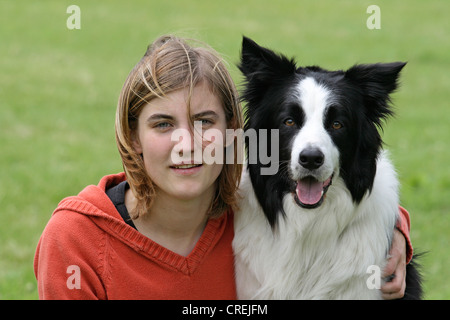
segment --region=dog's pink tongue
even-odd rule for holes
[[[322,196],[323,187],[323,183],[322,183],[311,177],[307,177],[309,178],[302,179],[298,181],[296,189],[296,193],[299,200],[304,204],[309,205],[313,205],[319,202]]]

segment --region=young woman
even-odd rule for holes
[[[187,41],[171,36],[163,36],[155,41],[129,75],[121,92],[116,115],[116,138],[125,173],[104,176],[97,186],[88,186],[76,196],[63,199],[54,212],[40,239],[35,256],[34,267],[40,299],[236,299],[232,245],[233,235],[233,209],[236,205],[235,192],[238,188],[242,167],[238,159],[237,144],[232,144],[234,161],[206,161],[200,154],[208,149],[210,155],[218,156],[215,151],[230,147],[226,138],[226,129],[239,129],[243,126],[242,114],[235,86],[221,58],[210,48],[190,46]],[[404,271],[405,255],[410,254],[408,213],[404,210],[400,226],[409,244],[405,253],[405,239],[397,232],[391,252],[393,256],[387,267],[389,274],[394,272],[401,278]],[[401,281],[387,284],[386,297],[395,299],[402,291]],[[203,134],[209,131],[217,134],[213,136]]]

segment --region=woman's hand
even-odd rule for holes
[[[406,242],[404,237],[402,233],[395,228],[392,243],[387,264],[384,269],[383,278],[387,277],[393,279],[381,286],[382,298],[387,300],[392,299],[398,299],[403,297],[405,292],[406,282],[405,283],[406,275]]]

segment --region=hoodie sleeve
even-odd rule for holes
[[[106,237],[88,217],[68,210],[55,212],[44,230],[37,247],[34,262],[34,270],[38,286],[39,299],[107,299],[102,280],[102,271],[104,252]]]
[[[399,207],[399,216],[397,221],[396,228],[402,233],[405,238],[406,242],[406,261],[408,264],[411,260],[413,255],[413,248],[410,237],[410,217],[408,211],[402,207]]]

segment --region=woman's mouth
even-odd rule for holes
[[[174,165],[170,166],[171,169],[178,174],[184,175],[188,175],[196,173],[200,170],[203,165],[204,164],[180,164],[178,165]]]

